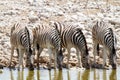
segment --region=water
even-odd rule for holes
[[[51,71],[45,69],[41,69],[39,70],[35,69],[34,71],[30,71],[27,69],[22,70],[18,71],[17,69],[15,70],[11,70],[11,72],[8,68],[4,68],[2,73],[0,73],[0,80],[120,80],[120,67],[119,67],[115,70],[110,69],[112,70],[95,69],[85,70],[72,69],[68,70],[69,69],[65,69],[58,71],[60,70],[56,70],[52,69]]]

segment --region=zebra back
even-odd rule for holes
[[[54,45],[54,47],[58,48],[58,45],[60,45],[61,40],[58,31],[54,28],[53,27],[45,26],[45,25],[38,25],[37,27],[34,27],[34,29],[33,29],[33,35],[35,40],[35,43],[37,42],[38,43],[41,44],[41,46],[47,47],[48,44],[50,44],[52,46]],[[60,46],[59,46],[60,47]]]

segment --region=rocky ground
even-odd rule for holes
[[[120,62],[120,38],[120,1],[118,0],[98,0],[100,1],[94,0],[85,0],[0,0],[0,65],[5,66],[7,66],[10,58],[11,47],[10,46],[10,29],[13,25],[14,23],[18,22],[23,23],[31,28],[36,24],[41,24],[39,23],[45,24],[52,20],[64,22],[68,22],[72,23],[76,25],[80,25],[82,30],[85,35],[87,42],[88,47],[91,58],[91,62],[93,60],[93,56],[92,51],[93,53],[92,42],[92,38],[91,34],[92,22],[97,19],[103,18],[109,21],[110,22],[112,27],[114,27],[114,30],[117,37],[117,60],[119,64]],[[45,64],[49,61],[48,57],[47,50],[45,49],[40,57],[40,62],[42,67],[46,67],[47,64]],[[74,49],[72,49],[71,52],[71,57],[69,62],[71,65],[72,66],[76,66],[78,61]],[[18,64],[18,60],[16,52],[15,52],[13,60],[12,65],[14,65]],[[65,52],[64,55],[65,56],[64,60],[64,64],[66,64],[67,60],[67,52]],[[102,48],[100,53],[102,54]],[[102,60],[102,58],[100,61],[101,64]]]

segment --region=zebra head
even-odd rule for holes
[[[34,60],[33,62],[34,58],[33,60],[34,56],[33,58],[33,52],[31,48],[31,44],[30,41],[31,41],[30,37],[30,33],[27,27],[25,27],[25,31],[27,39],[28,43],[27,41],[28,45],[27,43],[27,50],[26,48],[27,52],[27,65],[29,65],[30,69],[33,69],[33,64]]]

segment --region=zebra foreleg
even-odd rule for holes
[[[57,56],[56,58],[57,54],[57,51],[56,53],[55,49],[52,49],[54,57],[54,67],[56,70],[57,66],[56,68],[57,62],[56,64],[57,60]]]
[[[93,46],[93,55],[94,55],[94,61],[92,66],[93,68],[96,68],[97,64],[96,64],[96,55],[97,55],[97,44],[95,42],[93,42],[94,44],[93,45],[95,45]],[[94,41],[94,40],[93,40]]]
[[[81,68],[82,68],[82,64],[80,54],[79,50],[77,48],[77,54],[76,52],[78,61],[78,67]]]
[[[49,57],[50,62],[49,60],[48,66],[48,70],[51,70],[51,66],[52,60],[51,62],[52,56],[52,51],[49,47],[48,49]],[[55,62],[55,64],[56,64],[56,63]]]
[[[62,68],[63,58],[64,57],[62,51],[63,50],[59,50],[57,54],[57,61],[58,67],[61,71]]]
[[[39,57],[43,49],[44,48],[38,47],[40,48],[36,51],[38,51],[37,54],[37,67],[39,70]]]
[[[24,55],[23,50],[19,49],[19,59],[18,70],[20,70],[20,67],[22,63],[22,69],[23,67],[23,53]]]
[[[69,58],[70,60],[70,49],[67,49],[68,53],[68,54],[67,58],[68,56],[67,61],[67,68],[70,69]]]
[[[13,58],[14,51],[14,47],[12,47],[11,50],[11,54],[8,67],[11,68],[12,56]]]

